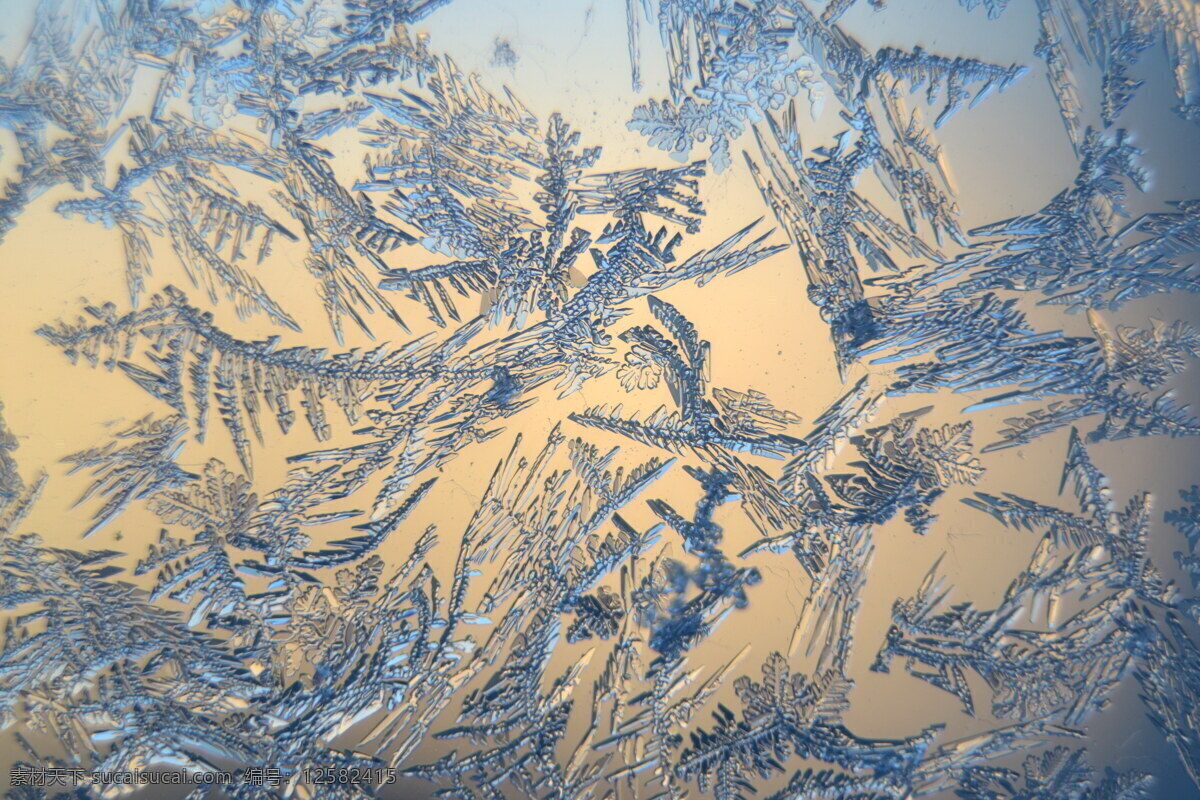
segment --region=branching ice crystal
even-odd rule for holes
[[[864,261],[874,268],[897,269],[895,249],[905,258],[935,259],[938,251],[916,235],[918,219],[928,222],[939,244],[943,234],[964,245],[941,150],[914,110],[910,115],[903,103],[904,95],[924,86],[928,103],[945,102],[934,123],[940,127],[966,103],[976,104],[993,89],[1005,89],[1025,71],[1019,66],[1004,67],[969,58],[948,58],[917,49],[882,48],[873,54],[833,22],[850,4],[830,2],[820,20],[802,0],[686,3],[660,2],[660,32],[667,51],[672,99],[636,109],[629,127],[647,135],[654,146],[686,154],[697,142],[708,141],[718,171],[730,166],[730,143],[752,127],[764,166],[745,153],[762,195],[792,239],[809,281],[809,296],[830,326],[841,370],[857,359],[858,348],[878,335],[874,312],[864,295],[857,263]],[[823,103],[822,84],[828,85],[850,127],[833,145],[805,154],[793,97],[805,86],[814,117]],[[870,170],[898,202],[900,222],[893,211],[879,208],[858,188],[861,177]]]
[[[1150,493],[1110,488],[1098,465],[1110,441],[1200,434],[1179,379],[1200,354],[1200,334],[1188,319],[1146,319],[1145,301],[1197,293],[1200,201],[1155,194],[1136,105],[1155,98],[1151,65],[1165,56],[1180,116],[1198,117],[1200,24],[1183,0],[1037,0],[1028,64],[991,63],[946,40],[933,47],[852,28],[854,0],[626,0],[631,83],[641,93],[653,58],[666,78],[616,111],[652,152],[603,150],[532,88],[513,92],[434,49],[419,24],[474,12],[449,0],[233,0],[226,2],[43,0],[28,33],[0,62],[0,115],[10,171],[0,198],[0,234],[10,241],[95,223],[119,244],[127,298],[84,304],[78,318],[43,325],[33,343],[128,379],[130,414],[104,440],[71,444],[51,474],[27,475],[15,460],[19,436],[0,423],[0,726],[24,754],[12,767],[12,800],[69,796],[17,781],[46,768],[100,774],[97,798],[124,792],[116,773],[178,770],[207,775],[188,800],[429,796],[467,800],[741,800],[755,795],[776,800],[1147,800],[1157,790],[1149,774],[1092,769],[1086,747],[1121,687],[1135,684],[1150,723],[1200,787],[1199,488],[1162,518],[1184,536],[1181,588],[1161,566]],[[685,281],[702,289],[768,261],[795,268],[822,320],[840,386],[825,397],[811,376],[796,376],[818,414],[802,422],[799,399],[713,379],[732,367],[719,324],[693,325]],[[1071,184],[965,226],[941,132],[1030,71],[1043,70],[1077,164]],[[887,633],[872,627],[878,575],[904,572],[876,559],[897,541],[939,547],[955,509],[1040,538],[998,601],[953,603],[940,558],[910,597],[895,601]],[[874,651],[875,688],[900,694],[913,676],[948,694],[977,722],[972,735],[953,733],[960,719],[856,717],[856,665]],[[1014,457],[1058,462],[1065,442],[1064,507],[1006,491]],[[490,32],[492,68],[516,79],[539,55]],[[960,0],[962,18],[986,31],[1007,0]],[[738,177],[762,208],[744,208],[722,195]],[[752,304],[719,307],[730,327],[758,314]],[[39,405],[14,385],[22,422]],[[72,536],[130,549],[73,549]],[[999,424],[986,412],[1006,404],[1015,415]]]
[[[1087,62],[1100,68],[1102,80],[1101,116],[1106,127],[1122,113],[1144,81],[1136,80],[1129,74],[1156,41],[1162,42],[1171,71],[1178,105],[1173,109],[1183,118],[1196,122],[1200,85],[1200,58],[1197,54],[1197,43],[1200,39],[1200,25],[1188,5],[1173,0],[1037,0],[1043,34],[1038,53],[1047,63],[1051,85],[1058,96],[1064,122],[1073,135],[1078,106],[1073,78],[1068,70],[1062,41],[1064,34],[1071,39],[1075,50]],[[983,4],[991,18],[998,18],[1008,5],[1007,0],[960,0],[960,4],[969,9]]]
[[[948,292],[968,296],[998,289],[1041,292],[1048,298],[1043,302],[1075,308],[1118,308],[1130,300],[1159,292],[1197,292],[1194,258],[1200,247],[1196,205],[1190,200],[1175,204],[1177,211],[1148,214],[1117,227],[1118,219],[1125,217],[1126,183],[1142,189],[1147,178],[1136,163],[1141,152],[1130,144],[1126,131],[1118,130],[1109,140],[1089,129],[1082,143],[1080,172],[1071,188],[1062,191],[1042,211],[971,230],[971,235],[991,240],[964,258],[970,275]],[[962,270],[963,265],[952,262],[942,268],[951,273]]]
[[[976,713],[976,702],[965,673],[972,670],[985,680],[992,693],[992,713],[1001,718],[1029,720],[1052,716],[1074,726],[1107,704],[1106,696],[1155,641],[1154,609],[1166,611],[1176,605],[1176,592],[1149,562],[1146,544],[1150,523],[1147,495],[1136,496],[1122,511],[1113,511],[1105,479],[1093,465],[1079,437],[1073,432],[1063,482],[1073,483],[1081,515],[1014,496],[996,497],[982,493],[966,502],[1014,528],[1044,528],[1046,532],[1026,569],[1008,588],[999,607],[983,612],[968,603],[945,608],[945,591],[931,571],[915,597],[895,603],[892,627],[874,669],[886,670],[892,658],[907,658],[909,672],[958,697],[968,713]],[[1074,602],[1083,606],[1071,613]]]
[[[802,675],[791,675],[784,657],[774,652],[762,667],[763,683],[740,677],[734,687],[744,708],[740,720],[730,711],[721,706],[712,729],[693,732],[690,747],[681,754],[679,769],[683,777],[695,776],[701,791],[711,787],[714,798],[733,800],[753,791],[753,786],[744,776],[748,773],[768,777],[790,753],[803,758],[815,758],[856,770],[873,770],[877,775],[903,771],[919,759],[936,731],[931,730],[907,740],[887,741],[864,739],[851,734],[841,723],[841,715],[848,706],[846,695],[851,685],[836,671],[820,675],[810,682]]]
[[[1080,750],[1071,751],[1063,747],[1056,747],[1039,756],[1027,756],[1020,771],[990,768],[973,768],[967,771],[963,785],[956,793],[966,800],[1014,800],[1021,797],[1030,800],[1061,798],[1067,800],[1136,800],[1147,797],[1152,781],[1149,775],[1137,773],[1108,774],[1104,779],[1096,782],[1086,761],[1085,752]]]
[[[1188,545],[1188,552],[1177,552],[1175,556],[1181,568],[1189,574],[1194,588],[1200,583],[1200,486],[1194,486],[1180,493],[1182,500],[1189,505],[1169,511],[1165,515],[1165,521],[1176,527],[1186,538]],[[1200,606],[1193,600],[1187,600],[1188,611],[1194,619],[1200,613]]]

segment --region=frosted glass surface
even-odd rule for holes
[[[13,800],[72,797],[717,800],[1132,800],[1200,797],[1200,470],[1195,359],[1200,355],[1200,8],[1191,0],[374,0],[0,0],[0,403],[0,746]]]

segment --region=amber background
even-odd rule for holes
[[[42,467],[52,474],[47,493],[27,525],[55,545],[121,549],[138,558],[159,532],[156,520],[134,509],[82,544],[78,541],[92,507],[71,507],[87,483],[57,462],[66,454],[101,444],[115,431],[162,407],[119,375],[73,365],[33,333],[40,324],[77,315],[83,299],[128,307],[120,239],[113,231],[53,214],[54,204],[75,193],[65,186],[33,202],[0,248],[0,398],[8,425],[22,441],[18,456],[27,477]],[[456,0],[416,28],[430,32],[432,51],[449,53],[465,72],[478,72],[492,90],[506,84],[543,121],[555,110],[582,132],[584,145],[603,144],[602,170],[673,162],[624,126],[634,105],[667,95],[655,23],[642,24],[644,90],[630,89],[624,3],[580,0]],[[898,0],[878,15],[864,2],[841,22],[869,47],[922,45],[934,52],[1027,64],[1031,69],[1014,87],[953,118],[938,134],[958,187],[963,229],[1037,209],[1073,179],[1077,167],[1039,62],[1031,55],[1038,30],[1033,4],[1015,2],[997,22],[963,10],[952,0]],[[991,607],[1033,550],[1038,534],[1009,530],[956,501],[968,493],[960,488],[941,500],[933,532],[918,538],[900,520],[875,530],[876,552],[857,629],[849,728],[865,736],[906,736],[935,721],[947,722],[945,741],[990,728],[994,721],[964,717],[953,698],[895,669],[890,676],[868,672],[887,625],[892,600],[910,594],[942,553],[942,573],[956,586],[952,599]],[[786,252],[735,277],[718,279],[702,289],[687,284],[664,292],[712,343],[713,383],[739,389],[754,387],[804,418],[800,431],[842,392],[826,330],[805,295],[805,280],[794,253]],[[464,452],[448,466],[411,529],[413,537],[431,521],[443,532],[438,559],[450,565],[454,543],[496,463],[520,431],[531,454],[567,413],[606,401],[648,411],[669,400],[664,389],[625,395],[611,375],[561,402],[548,395],[510,423],[504,436]],[[1160,209],[1162,201],[1200,196],[1200,129],[1174,116],[1166,60],[1157,46],[1134,74],[1148,82],[1120,122],[1134,133],[1154,178],[1149,193],[1132,201],[1133,211]],[[738,669],[757,677],[759,664],[775,649],[786,650],[808,583],[791,556],[764,554],[752,558],[766,578],[752,593],[750,610],[734,614],[695,658],[719,665],[748,644],[752,649]],[[1155,493],[1155,556],[1170,575],[1183,539],[1161,521],[1161,512],[1176,506],[1177,490],[1200,480],[1194,441],[1155,439],[1096,445],[1090,451],[1110,476],[1118,504],[1142,488]],[[1134,686],[1125,686],[1109,711],[1090,720],[1093,764],[1153,772],[1161,799],[1195,796],[1173,753],[1145,719]],[[986,475],[977,489],[1055,502],[1067,439],[1064,431],[1030,445],[985,456]],[[278,245],[274,257],[255,274],[302,325],[305,333],[284,335],[284,343],[337,348],[296,249]],[[684,254],[714,243],[768,212],[737,157],[730,169],[703,182],[709,218],[701,235],[688,240]],[[312,437],[299,425],[287,438],[272,430],[256,453],[256,483],[262,490],[280,484],[286,456],[312,448]],[[1200,320],[1192,297],[1160,297],[1130,304],[1110,321],[1146,325],[1149,318]],[[11,55],[24,39],[35,7],[27,0],[0,1],[1,51]],[[894,402],[877,417],[933,403],[929,424],[957,420],[968,396],[919,397]],[[196,471],[212,456],[236,463],[223,431],[214,426],[208,445],[189,444],[179,463]],[[698,492],[678,468],[642,497],[665,497],[679,510],[690,509]],[[732,504],[721,511],[729,552],[737,552],[757,537],[744,516]],[[360,176],[360,154],[352,132],[327,145],[342,157],[339,173],[347,183]],[[261,319],[241,323],[225,305],[215,308],[219,322],[244,338],[275,334]],[[150,287],[188,283],[165,242]],[[815,147],[841,128],[832,97],[805,142]],[[1010,409],[972,415],[978,444],[989,443]],[[1045,325],[1084,333],[1087,321],[1053,311],[1038,315]],[[434,260],[416,247],[395,251],[395,266],[417,267]],[[519,60],[512,69],[491,64],[497,40],[508,41]],[[4,176],[12,173],[16,148],[9,131],[0,131]],[[399,562],[413,539],[398,536],[388,543],[383,557]],[[1177,391],[1184,400],[1200,399],[1200,379],[1185,377]],[[394,301],[409,321],[422,319],[421,308],[397,295]],[[566,434],[605,443],[604,435],[563,422]],[[622,442],[628,463],[654,454],[646,447]],[[647,525],[654,519],[639,499],[626,516]],[[407,341],[375,316],[378,340]],[[424,797],[429,785],[405,783],[401,797]],[[245,185],[250,200],[270,187]],[[351,332],[346,347],[369,343]],[[1094,105],[1098,80],[1084,94]],[[351,428],[343,422],[337,434],[345,442]],[[120,144],[110,161],[122,161]]]

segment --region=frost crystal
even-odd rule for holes
[[[2,37],[0,108],[5,151],[0,230],[15,279],[50,267],[20,263],[35,248],[85,235],[116,252],[61,265],[40,288],[81,284],[116,293],[31,331],[24,318],[50,301],[6,292],[14,345],[98,369],[56,385],[57,362],[5,374],[11,429],[0,422],[0,725],[11,752],[9,800],[124,795],[127,774],[192,773],[190,799],[433,797],[461,800],[746,800],[1134,800],[1190,796],[1200,785],[1200,487],[1160,517],[1152,505],[1163,438],[1200,435],[1186,400],[1200,332],[1175,301],[1200,292],[1200,200],[1157,192],[1149,168],[1185,164],[1148,121],[1162,96],[1185,121],[1200,119],[1200,18],[1186,0],[1036,0],[1016,60],[975,57],[969,37],[920,43],[885,22],[928,12],[872,0],[625,0],[625,33],[602,52],[627,49],[633,90],[582,128],[537,86],[508,88],[553,49],[487,30],[484,75],[436,48],[424,25],[480,25],[466,0],[39,0],[29,30]],[[961,210],[950,155],[965,153],[963,119],[999,106],[1041,71],[1053,127],[1067,185]],[[790,328],[782,341],[821,360],[812,374],[772,369],[758,326],[793,298],[771,275],[801,282],[821,329]],[[998,597],[951,601],[987,551],[955,547],[963,526],[1029,556]],[[1150,742],[1127,771],[1094,768],[1117,702],[1141,703]],[[1009,0],[960,0],[953,20],[982,39],[1019,15]],[[916,680],[944,694],[953,708],[872,715],[871,691],[904,703]],[[16,460],[26,425],[57,448],[36,476]],[[1165,785],[1141,768],[1174,756],[1196,786]],[[1035,494],[1043,465],[1063,465],[1058,501]],[[614,120],[646,148],[595,145]],[[981,143],[987,168],[1041,180]],[[591,30],[596,8],[563,2]],[[96,419],[115,397],[127,419]],[[970,121],[978,132],[1012,107]]]

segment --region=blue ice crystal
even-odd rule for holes
[[[86,797],[121,795],[120,771],[203,774],[187,798],[368,797],[787,800],[1146,800],[1157,776],[1094,766],[1107,713],[1134,693],[1162,746],[1200,789],[1200,487],[1159,517],[1149,492],[1116,490],[1102,471],[1115,440],[1200,436],[1184,398],[1200,331],[1171,304],[1200,291],[1200,200],[1153,193],[1154,137],[1138,136],[1139,108],[1167,97],[1183,120],[1200,120],[1200,18],[1185,0],[1037,0],[1023,63],[995,63],[952,42],[879,44],[856,20],[885,0],[625,0],[631,85],[620,114],[642,149],[616,153],[566,113],[533,111],[537,87],[505,87],[461,67],[418,27],[433,19],[475,24],[466,0],[40,0],[30,29],[0,62],[0,123],[10,169],[0,197],[0,237],[15,238],[40,207],[121,243],[123,291],[39,328],[28,346],[115,374],[141,406],[109,434],[35,473],[17,461],[21,431],[0,423],[0,726],[12,747],[10,800],[86,796],[30,782],[40,770],[103,776]],[[942,137],[989,98],[1043,73],[1075,177],[1029,206],[965,224]],[[823,332],[796,344],[826,355],[840,388],[813,401],[811,422],[760,388],[727,383],[726,327],[747,326],[746,312],[710,300],[724,283],[767,262],[802,280]],[[995,529],[1029,557],[996,599],[952,599],[954,567],[940,557],[877,629],[879,549],[949,543],[947,519]],[[916,680],[951,701],[932,718],[862,720],[860,686],[903,700]],[[1058,502],[1005,485],[1024,456],[1063,464]],[[981,30],[1022,13],[1009,0],[964,0],[944,6]],[[516,81],[528,64],[497,31],[491,65]],[[766,633],[737,649],[738,628],[782,619],[790,648]],[[756,190],[753,209],[722,201],[734,176]],[[60,507],[48,482],[73,490],[84,523]],[[689,297],[708,297],[721,322],[690,314]],[[535,405],[563,418],[540,428]]]

